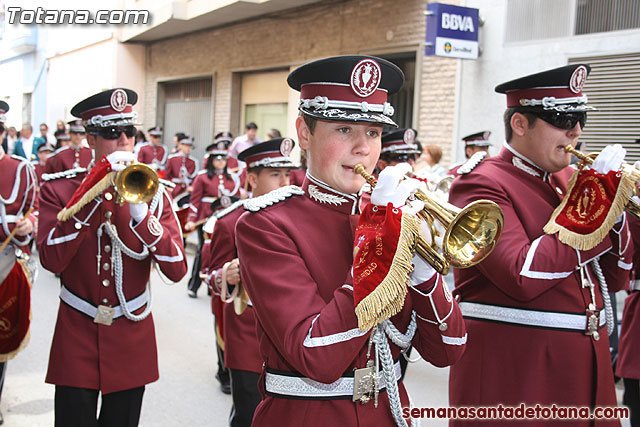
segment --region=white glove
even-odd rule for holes
[[[432,278],[436,271],[433,267],[417,254],[413,256],[412,262],[414,266],[414,269],[412,273],[410,273],[411,285],[416,286],[423,283]]]
[[[111,169],[117,172],[122,170],[132,163],[136,161],[137,159],[133,152],[125,151],[115,151],[110,154],[106,157],[111,165]]]
[[[148,210],[148,205],[145,203],[129,203],[129,208],[131,217],[136,223],[140,223],[146,217]]]
[[[626,154],[626,150],[619,144],[606,146],[595,159],[592,166],[594,170],[601,174],[606,174],[612,170],[616,171],[619,170]]]
[[[397,208],[402,207],[411,194],[415,193],[417,189],[426,189],[425,184],[421,181],[414,179],[405,179],[405,174],[413,169],[406,163],[401,163],[394,166],[389,166],[380,173],[377,183],[371,194],[371,202],[376,205],[385,206],[390,203]]]

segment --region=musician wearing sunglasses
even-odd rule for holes
[[[3,330],[0,336],[0,397],[3,389],[8,360],[12,359],[28,344],[29,338],[28,334],[31,316],[30,307],[30,283],[18,259],[19,252],[30,253],[29,248],[37,222],[37,202],[36,198],[37,180],[33,166],[24,158],[7,154],[0,145],[0,305],[2,309]],[[9,109],[9,104],[0,100],[0,141],[4,138],[6,133],[5,122],[5,114]],[[0,425],[4,422],[0,412]]]
[[[147,164],[157,170],[163,170],[165,166],[169,152],[164,144],[161,143],[163,132],[161,127],[156,126],[149,129],[148,132],[150,138],[150,142],[140,144],[137,158],[139,162]]]
[[[47,160],[45,167],[45,173],[49,174],[76,169],[86,169],[93,159],[93,154],[92,149],[83,145],[83,141],[86,135],[85,129],[81,120],[73,120],[68,122],[69,128],[70,144],[56,150]]]
[[[297,68],[288,77],[288,85],[301,93],[296,128],[300,145],[308,154],[308,169],[302,185],[240,217],[236,226],[236,240],[242,280],[251,299],[257,322],[257,333],[263,364],[259,387],[263,398],[255,413],[252,426],[405,426],[412,421],[403,418],[402,407],[409,407],[409,398],[402,382],[399,360],[411,344],[427,361],[439,366],[449,365],[460,357],[466,340],[463,318],[438,273],[419,257],[412,261],[412,250],[404,252],[406,270],[397,270],[401,297],[387,319],[380,319],[381,325],[361,323],[355,304],[370,291],[373,298],[381,296],[383,281],[369,282],[367,272],[350,273],[361,265],[360,257],[394,254],[393,247],[372,243],[361,249],[355,238],[360,219],[368,213],[383,212],[396,219],[403,215],[400,211],[410,192],[402,191],[421,183],[415,180],[400,184],[408,165],[388,166],[381,174],[382,185],[374,189],[368,209],[360,216],[358,193],[365,183],[364,178],[354,173],[354,166],[361,163],[370,174],[379,158],[383,125],[396,126],[388,96],[400,90],[404,80],[401,69],[386,60],[368,56],[350,55],[317,60]],[[369,264],[372,274],[387,268]],[[363,288],[367,282],[374,290]]]
[[[109,182],[113,173],[122,170],[135,159],[133,152],[136,114],[132,108],[138,97],[132,90],[117,88],[93,95],[74,106],[70,113],[81,119],[87,131],[87,142],[95,152],[96,160],[89,172],[46,181],[41,188],[39,200],[44,212],[38,228],[38,247],[42,265],[52,272],[59,273],[62,285],[58,315],[50,355],[46,383],[55,384],[55,426],[102,425],[137,426],[145,385],[159,379],[154,325],[151,313],[150,272],[153,261],[171,281],[177,282],[186,274],[187,268],[180,229],[175,217],[169,192],[161,185],[150,202],[118,201],[119,196]],[[97,406],[99,394],[102,402],[99,412]]]
[[[456,295],[466,322],[469,338],[465,355],[450,369],[450,406],[537,405],[574,407],[617,406],[609,349],[608,335],[614,327],[608,292],[619,291],[629,280],[632,247],[624,214],[612,216],[611,224],[602,225],[602,239],[589,249],[548,231],[546,224],[557,215],[557,208],[573,201],[568,195],[574,187],[569,181],[576,170],[568,166],[572,155],[565,150],[566,145],[576,146],[587,122],[588,100],[582,89],[590,70],[589,65],[577,64],[557,68],[523,77],[498,85],[495,92],[506,94],[507,104],[504,119],[506,141],[498,155],[485,160],[468,173],[457,177],[450,188],[449,201],[459,207],[481,198],[497,202],[504,214],[504,228],[501,239],[490,256],[474,267],[455,271]],[[609,146],[595,161],[593,173],[603,174],[619,168],[624,152]],[[594,200],[592,192],[580,193],[576,216],[591,207]],[[585,227],[591,227],[592,217],[584,216]],[[587,420],[578,425],[591,425]]]

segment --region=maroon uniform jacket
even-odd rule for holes
[[[138,152],[138,161],[146,164],[151,166],[155,166],[155,169],[159,170],[164,168],[166,161],[167,161],[168,151],[164,145],[161,144],[157,145],[149,142],[141,144],[140,148]]]
[[[542,171],[506,144],[499,155],[485,160],[469,173],[455,178],[449,194],[449,201],[460,208],[477,199],[490,199],[500,206],[504,215],[504,229],[501,239],[490,256],[474,267],[455,271],[456,295],[465,319],[469,337],[465,354],[450,370],[450,406],[480,406],[532,404],[568,406],[616,406],[616,401],[606,328],[601,326],[599,341],[585,334],[586,310],[591,299],[588,287],[583,288],[579,267],[598,257],[610,291],[618,291],[628,277],[630,265],[629,233],[626,224],[618,224],[598,246],[588,251],[579,251],[560,242],[556,234],[547,236],[542,229],[567,191],[567,183],[574,169],[570,168],[551,174]],[[541,316],[547,319],[558,314],[575,314],[583,330],[561,330],[536,324]],[[592,268],[588,266],[588,273],[595,286],[596,309],[603,309],[602,293]],[[526,321],[514,321],[508,312],[526,313]],[[483,316],[492,311],[494,318],[490,320]]]
[[[193,182],[197,172],[197,164],[194,158],[190,156],[185,156],[180,153],[177,153],[172,155],[168,156],[166,165],[165,166],[165,174],[164,179],[168,180],[176,184],[176,187],[171,191],[172,197],[176,197],[186,191],[187,187]]]
[[[366,365],[368,341],[371,331],[360,331],[355,313],[351,273],[353,258],[354,234],[359,216],[357,196],[336,191],[308,175],[302,188],[284,187],[276,191],[281,192],[290,189],[290,198],[257,211],[245,213],[236,224],[236,238],[242,278],[252,302],[258,322],[257,331],[261,354],[265,364],[259,385],[264,398],[257,409],[253,422],[254,426],[286,426],[315,425],[338,426],[394,426],[386,391],[380,391],[378,408],[371,403],[352,402],[351,396],[328,400],[281,397],[266,392],[265,380],[276,371],[286,376],[302,376],[321,383],[330,384]],[[405,334],[415,311],[417,330],[411,343],[425,359],[437,366],[454,364],[464,350],[466,334],[460,312],[439,275],[435,274],[431,279],[409,290],[402,310],[390,320],[401,333]],[[400,397],[403,407],[409,404],[405,387],[399,382]],[[394,361],[401,357],[399,347],[391,342],[390,347]],[[303,391],[293,388],[285,391],[289,395],[302,396]],[[446,312],[446,326],[431,319],[443,319]]]
[[[256,322],[253,308],[250,304],[240,316],[235,313],[233,303],[227,303],[223,305],[225,349],[225,366],[232,369],[243,370],[258,373],[262,371],[262,359],[260,355],[256,332]],[[235,209],[218,219],[215,225],[211,240],[210,258],[203,261],[203,265],[208,265],[209,271],[221,269],[225,263],[238,257],[235,242],[235,226],[237,221],[244,212],[242,205],[238,203]]]
[[[21,157],[4,154],[0,159],[0,205],[4,205],[4,215],[0,207],[0,245],[14,228],[16,221],[22,218],[30,208],[35,207],[29,218],[34,225],[38,216],[37,205],[37,180],[33,166]],[[15,236],[10,243],[28,253],[28,244],[32,238],[33,234],[21,237]]]
[[[196,176],[193,183],[193,189],[190,200],[190,210],[188,220],[195,222],[209,217],[212,213],[211,204],[219,197],[223,195],[234,196],[239,196],[240,184],[236,177],[229,178],[222,174],[216,174],[211,178],[208,177],[206,170],[201,170]]]
[[[61,282],[68,291],[92,306],[103,305],[113,307],[119,306],[116,290],[117,257],[116,246],[103,225],[110,220],[123,244],[138,255],[148,249],[148,256],[138,260],[122,252],[121,263],[124,299],[130,301],[147,291],[152,259],[171,281],[177,282],[186,274],[187,268],[180,229],[172,209],[171,198],[162,186],[151,203],[148,214],[140,223],[133,225],[127,204],[121,207],[116,204],[111,187],[85,206],[72,218],[65,222],[58,221],[55,216],[63,208],[83,179],[84,174],[75,178],[48,181],[41,188],[39,199],[43,208],[38,230],[38,247],[42,265],[50,271],[60,274]],[[93,318],[61,301],[51,349],[46,382],[59,385],[100,390],[105,394],[133,388],[155,381],[158,377],[157,353],[152,314],[140,321],[133,321],[123,316],[115,319],[110,326],[95,323]],[[132,313],[139,316],[148,306],[144,305]]]
[[[45,173],[49,174],[77,168],[87,168],[93,159],[93,153],[91,149],[83,146],[78,147],[66,146],[55,151],[52,155],[48,157],[45,166]]]
[[[633,280],[629,289],[630,293],[625,300],[620,334],[619,345],[618,360],[616,366],[616,375],[622,378],[636,379],[640,379],[640,362],[638,358],[640,350],[640,220],[628,214],[629,226],[632,238],[633,246]]]
[[[45,165],[39,162],[35,163],[33,163],[34,170],[37,178],[38,188],[43,184],[42,176],[45,172]]]
[[[290,183],[291,185],[302,186],[306,175],[306,170],[304,169],[292,169],[290,172]]]

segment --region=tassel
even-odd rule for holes
[[[57,218],[59,221],[64,222],[70,219],[92,200],[109,187],[114,185],[116,172],[110,172],[84,194],[78,202],[68,208],[64,208],[58,213]]]
[[[397,248],[389,272],[381,283],[359,303],[355,310],[358,320],[358,325],[361,330],[366,331],[401,311],[408,291],[407,284],[410,274],[413,270],[412,261],[419,231],[419,220],[417,216],[402,213],[401,230]]]

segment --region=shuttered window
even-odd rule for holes
[[[591,65],[592,69],[583,89],[588,96],[590,105],[597,107],[598,111],[589,112],[587,124],[580,140],[587,143],[587,152],[601,151],[606,145],[616,143],[622,144],[627,150],[626,162],[640,160],[640,52],[620,55],[577,57],[568,59],[570,64],[585,63]]]

